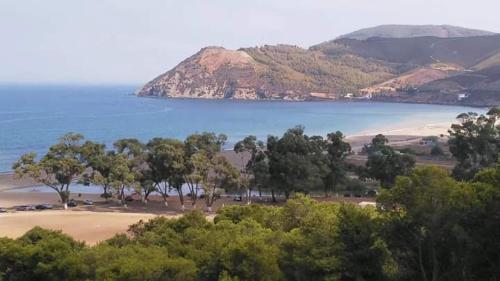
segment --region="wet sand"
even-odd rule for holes
[[[35,186],[36,184],[34,181],[28,178],[24,178],[20,179],[16,178],[13,173],[0,173],[0,191],[18,188]]]

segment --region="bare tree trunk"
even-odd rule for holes
[[[438,275],[439,277],[439,263],[438,259],[436,255],[435,246],[434,248],[434,243],[430,242],[432,243],[432,260],[433,268],[432,279],[433,281],[437,281],[439,280]],[[432,239],[431,240],[432,242]]]
[[[165,207],[168,207],[168,203],[167,198],[169,198],[165,195],[166,194],[162,192],[162,195],[164,202]]]
[[[69,184],[67,185],[62,185],[60,190],[56,188],[54,188],[57,192],[61,200],[61,202],[63,205],[64,210],[68,210],[68,206],[69,192]]]
[[[149,195],[153,192],[151,191],[145,191],[143,201],[144,204],[148,204],[149,202]]]
[[[423,281],[427,281],[427,276],[424,265],[423,264],[423,260],[422,253],[421,244],[422,243],[418,242],[418,253],[419,265]]]
[[[179,188],[177,188],[179,198],[181,205],[181,211],[184,212],[185,210],[184,198],[183,195],[182,186]]]
[[[275,192],[274,189],[271,189],[272,201],[272,202],[276,203],[277,201],[275,196]]]
[[[285,196],[286,200],[288,200],[290,196],[290,192],[289,191],[285,191]]]
[[[105,200],[105,202],[108,202],[109,201],[108,194],[108,186],[106,185],[104,185],[103,188]]]
[[[211,213],[212,211],[212,206],[215,200],[215,187],[214,190],[210,192],[206,192],[205,197],[206,199],[207,211]]]
[[[248,188],[247,191],[247,205],[250,205],[251,203],[251,188]]]
[[[192,204],[192,208],[195,209],[197,208],[197,205],[196,205],[198,197],[198,186],[196,185],[192,185],[190,188]]]
[[[122,205],[126,208],[128,207],[126,202],[125,197],[124,191],[125,187],[123,186],[121,187],[120,196]]]

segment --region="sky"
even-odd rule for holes
[[[448,24],[500,32],[500,1],[496,0],[264,0],[241,0],[0,0],[0,83],[67,83],[90,84],[142,84],[163,73],[205,46],[222,46],[229,49],[284,43],[307,47],[362,28],[385,24]]]

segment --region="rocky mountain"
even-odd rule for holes
[[[393,26],[392,33],[381,27],[372,30],[386,30],[386,36],[398,37],[409,36],[404,38],[392,38],[372,37],[363,40],[348,38],[357,36],[348,35],[305,49],[288,45],[267,46],[241,49],[235,51],[217,47],[204,48],[169,71],[154,79],[136,93],[140,96],[150,96],[176,98],[300,100],[368,98],[385,101],[483,105],[500,104],[499,70],[500,66],[500,36],[492,33],[447,26],[409,27]],[[413,37],[419,34],[436,36]]]
[[[293,46],[281,45],[242,49],[235,51],[229,50],[219,47],[208,47],[182,62],[176,67],[146,84],[137,94],[141,96],[151,96],[181,98],[203,98],[220,99],[224,98],[245,99],[304,100],[319,98],[334,98],[339,95],[390,79],[396,75],[396,71],[386,63],[349,54],[344,54],[331,58],[321,52],[308,50]]]
[[[486,31],[447,25],[383,25],[374,27],[362,29],[339,37],[336,39],[341,39],[346,38],[350,39],[363,40],[374,37],[389,38],[403,38],[426,37],[452,38],[482,36],[493,35],[494,33]]]

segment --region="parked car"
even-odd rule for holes
[[[71,199],[68,203],[68,207],[74,207],[78,206],[78,204],[75,200]]]
[[[40,204],[35,207],[36,209],[41,210],[53,209],[54,208],[52,204],[44,203],[42,204]]]
[[[242,200],[242,196],[240,195],[238,196],[234,196],[233,200],[239,202],[243,201]]]
[[[0,207],[0,213],[6,213],[7,211],[7,209]]]
[[[126,196],[125,199],[125,201],[129,202],[133,202],[134,200],[133,196]]]
[[[17,206],[16,209],[18,211],[29,211],[36,210],[35,206],[31,205],[20,205],[22,206]]]
[[[94,205],[94,202],[91,200],[87,199],[83,201],[83,205],[90,206]]]

